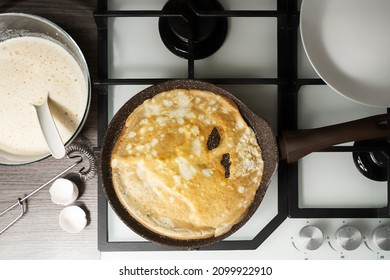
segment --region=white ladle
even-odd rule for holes
[[[54,158],[59,159],[63,158],[66,154],[65,147],[62,140],[54,121],[48,105],[48,97],[47,95],[43,103],[39,105],[33,105],[37,113],[38,118],[40,125],[42,131],[45,139],[49,147],[51,153]]]

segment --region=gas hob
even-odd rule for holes
[[[207,40],[210,34],[226,32],[226,37],[211,45],[217,45],[215,50],[191,51],[191,46],[170,46],[171,42],[162,32],[164,20],[174,17],[176,12],[164,9],[166,0],[140,1],[101,1],[95,14],[99,35],[99,78],[94,84],[99,90],[99,138],[101,143],[107,125],[117,110],[130,98],[145,88],[160,81],[191,78],[215,83],[231,92],[244,102],[258,115],[268,120],[276,134],[285,129],[304,129],[329,125],[387,112],[387,108],[377,108],[363,105],[349,100],[336,93],[320,79],[310,64],[303,49],[299,35],[299,1],[261,1],[251,0],[245,1],[219,0],[224,10],[199,11],[200,17],[223,18],[228,25],[219,31],[205,30],[196,41]],[[389,196],[389,185],[387,179],[378,181],[366,177],[357,168],[353,158],[362,149],[349,142],[320,152],[310,154],[297,163],[289,164],[282,162],[259,208],[245,226],[225,240],[209,247],[191,251],[182,251],[159,246],[143,239],[126,227],[116,215],[107,202],[100,182],[99,189],[99,248],[103,258],[196,259],[389,259],[389,233],[390,229]],[[182,41],[187,41],[180,37],[184,31],[175,29]],[[371,149],[378,151],[374,144]]]

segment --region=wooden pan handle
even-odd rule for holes
[[[320,128],[291,131],[283,131],[279,139],[280,160],[286,160],[290,163],[298,160],[312,152],[318,151],[331,146],[352,141],[357,141],[390,137],[390,114],[383,114],[339,124]]]

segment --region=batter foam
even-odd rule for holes
[[[71,54],[62,46],[48,39],[31,36],[25,36],[6,40],[0,43],[0,139],[0,149],[9,153],[17,155],[42,155],[50,152],[42,134],[33,104],[41,104],[48,94],[49,98],[49,106],[55,122],[64,143],[70,139],[81,122],[86,109],[88,97],[88,87],[80,66]]]

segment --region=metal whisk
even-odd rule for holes
[[[18,206],[20,207],[20,214],[6,226],[0,231],[0,235],[4,232],[19,220],[26,213],[25,208],[24,202],[29,198],[53,182],[84,161],[84,156],[89,162],[89,168],[87,169],[84,167],[79,170],[79,174],[80,178],[83,182],[87,181],[91,179],[96,175],[97,171],[97,161],[95,156],[92,150],[88,146],[81,144],[70,144],[66,149],[66,154],[68,158],[77,160],[75,162],[64,170],[48,181],[30,193],[22,198],[19,197],[15,203],[4,210],[0,213],[0,217],[4,215],[12,209]]]

